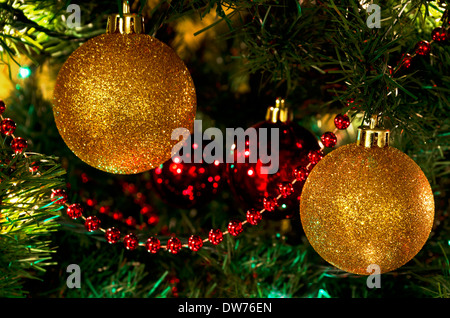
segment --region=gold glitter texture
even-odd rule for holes
[[[400,267],[412,259],[421,249],[427,240],[433,224],[434,214],[434,201],[430,184],[419,166],[410,158],[396,148],[388,147],[381,148],[377,147],[369,148],[352,144],[338,148],[327,155],[313,168],[302,190],[300,206],[300,216],[305,235],[316,252],[329,263],[347,272],[363,275],[372,274],[366,270],[370,264],[380,265],[381,273],[392,271]]]
[[[149,35],[112,33],[98,36],[88,41],[72,53],[59,72],[54,90],[53,109],[56,124],[63,139],[69,148],[84,162],[96,168],[107,172],[121,174],[135,174],[152,169],[168,160],[179,149],[172,149],[179,140],[171,140],[172,131],[176,128],[183,127],[192,130],[196,109],[196,96],[193,81],[188,70],[183,62],[170,47]]]

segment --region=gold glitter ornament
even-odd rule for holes
[[[156,39],[143,33],[142,17],[129,13],[129,7],[125,4],[123,18],[113,14],[108,20],[107,33],[91,39],[75,50],[64,64],[58,74],[54,91],[53,108],[56,125],[67,146],[84,162],[98,169],[112,173],[123,174],[135,174],[155,168],[166,161],[180,149],[173,148],[179,141],[171,139],[172,130],[181,127],[192,130],[196,111],[196,97],[194,84],[189,72],[184,63],[170,47]]]
[[[303,187],[300,203],[300,216],[305,235],[316,252],[326,261],[344,271],[361,275],[370,275],[374,269],[367,269],[372,264],[378,265],[381,273],[392,271],[402,266],[412,259],[421,249],[427,240],[432,228],[434,217],[434,202],[432,190],[426,177],[418,165],[404,153],[395,148],[389,146],[389,131],[377,128],[372,124],[370,128],[360,128],[358,134],[358,142],[342,146],[326,155],[312,170]]]

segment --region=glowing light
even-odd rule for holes
[[[217,166],[221,163],[217,160],[215,160],[214,163],[215,166]]]
[[[251,176],[254,174],[254,170],[253,169],[249,169],[247,172],[248,175]]]
[[[21,67],[20,66],[19,73],[19,77],[23,79],[28,78],[31,74],[31,69],[29,67],[25,66]]]
[[[173,160],[173,162],[178,163],[180,162],[180,158],[179,157],[175,157]]]

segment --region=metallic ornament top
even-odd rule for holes
[[[91,39],[75,50],[64,64],[59,72],[54,90],[53,109],[56,125],[65,143],[81,160],[98,169],[112,173],[123,174],[134,174],[153,169],[171,158],[179,149],[172,148],[180,141],[171,139],[172,130],[182,127],[192,130],[196,111],[196,96],[194,84],[189,72],[184,63],[170,47],[151,36],[141,33],[143,29],[137,17],[124,12],[124,18],[110,20],[119,24],[108,22],[109,33]]]
[[[304,232],[315,251],[331,264],[345,271],[361,275],[368,275],[373,272],[368,270],[370,264],[379,265],[381,273],[392,271],[402,266],[412,259],[421,249],[427,240],[432,228],[434,217],[434,200],[432,190],[426,177],[418,165],[404,153],[387,145],[380,147],[373,137],[371,147],[365,142],[342,146],[328,154],[313,168],[303,187],[300,203],[300,216]],[[374,127],[364,128],[372,131],[368,134],[373,134]]]

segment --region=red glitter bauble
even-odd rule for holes
[[[130,250],[134,250],[138,247],[139,243],[138,238],[133,234],[131,233],[127,235],[124,238],[123,242],[126,249]]]
[[[223,174],[224,168],[224,164],[218,161],[208,163],[203,160],[201,151],[206,145],[205,141],[202,141],[202,148],[197,144],[193,134],[186,141],[191,148],[191,153],[183,154],[179,156],[176,155],[166,162],[150,172],[154,190],[161,199],[170,205],[179,208],[191,208],[200,206],[209,202],[218,194],[224,182]]]
[[[167,249],[169,252],[173,254],[177,254],[180,250],[182,246],[181,242],[178,238],[174,237],[172,237],[168,240],[167,245]]]
[[[448,37],[447,32],[444,27],[437,27],[432,31],[431,36],[433,40],[439,42],[443,42],[447,41]]]
[[[119,229],[113,227],[108,229],[107,229],[105,233],[105,237],[108,243],[113,244],[117,243],[120,240],[121,234]]]
[[[16,124],[15,123],[13,120],[9,118],[6,118],[1,121],[0,126],[1,133],[4,135],[11,136],[14,132],[16,128]]]
[[[335,117],[334,122],[337,129],[343,130],[348,128],[350,124],[350,120],[347,114],[339,114]]]
[[[67,214],[70,218],[75,220],[76,219],[82,216],[83,210],[82,206],[79,204],[76,203],[69,206],[66,211]]]
[[[227,164],[228,181],[231,189],[242,207],[247,210],[251,208],[261,210],[264,206],[263,199],[269,196],[277,196],[279,193],[278,185],[282,182],[291,182],[293,179],[293,171],[296,167],[309,165],[308,153],[313,150],[320,150],[319,142],[311,132],[292,121],[280,121],[274,122],[267,120],[250,127],[255,129],[258,140],[256,145],[251,144],[251,141],[247,142],[244,149],[240,149],[239,145],[234,146],[237,149],[232,149],[234,156],[234,163]],[[299,198],[303,184],[297,183],[293,185],[294,192],[285,198],[280,198],[276,209],[271,213],[264,213],[262,217],[273,219],[280,219],[298,217]],[[273,157],[278,156],[278,172],[271,174],[263,174],[261,168],[268,165],[261,162],[261,153],[269,154]],[[278,153],[276,154],[276,149],[272,149],[271,129],[278,129],[279,135],[279,144]],[[267,129],[267,142],[261,143],[261,129]],[[255,163],[250,160],[251,151],[255,151],[256,148],[258,161]],[[239,163],[237,159],[240,157],[245,157],[245,163]]]
[[[145,246],[146,246],[147,251],[152,254],[154,254],[158,252],[160,248],[160,243],[159,239],[158,239],[154,237],[150,237],[147,241]]]
[[[335,146],[337,142],[337,138],[335,134],[332,132],[326,132],[322,135],[321,140],[322,142],[325,147],[331,148]]]
[[[261,214],[258,210],[254,209],[249,209],[247,212],[246,217],[247,221],[252,225],[256,225],[259,224],[262,219],[262,215]]]
[[[189,248],[193,251],[198,251],[203,245],[203,241],[201,237],[197,235],[193,235],[189,237],[188,244]]]
[[[421,41],[416,44],[416,53],[419,55],[425,56],[430,54],[431,50],[431,45],[429,42],[425,41]]]
[[[85,228],[90,232],[92,232],[98,230],[100,226],[100,220],[95,216],[89,216],[85,221]]]
[[[18,138],[14,138],[11,142],[11,146],[12,150],[17,154],[18,153],[24,152],[22,151],[27,148],[27,141],[24,139],[20,137],[16,137]]]
[[[223,238],[223,234],[221,230],[219,229],[211,229],[208,236],[209,241],[214,245],[217,245],[222,242]]]
[[[58,189],[56,190],[52,190],[51,199],[56,204],[62,205],[66,203],[68,198],[66,191],[62,189]]]
[[[233,236],[237,236],[242,233],[243,229],[243,226],[241,222],[237,220],[232,220],[228,223],[228,227],[227,228],[229,233]]]

